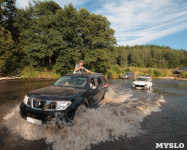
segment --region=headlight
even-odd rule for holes
[[[135,85],[135,83],[132,83],[133,88]]]
[[[147,87],[147,84],[145,84],[145,87]]]
[[[64,110],[68,108],[71,104],[71,101],[57,101],[56,110]]]
[[[23,101],[24,104],[27,104],[28,98],[28,96],[26,94]]]

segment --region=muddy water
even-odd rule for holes
[[[37,149],[71,150],[75,149],[77,150],[92,149],[96,150],[103,149],[154,149],[156,142],[164,142],[183,143],[187,144],[187,81],[165,80],[153,80],[153,88],[149,91],[143,91],[131,89],[132,80],[111,80],[109,90],[99,107],[95,109],[90,109],[76,117],[74,127],[68,127],[66,126],[61,129],[58,129],[52,126],[48,127],[42,126],[36,126],[28,123],[19,116],[19,105],[23,98],[25,93],[34,89],[50,85],[53,81],[1,81],[0,86],[0,149],[6,150],[11,149],[28,149],[26,150]]]

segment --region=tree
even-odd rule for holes
[[[71,3],[63,8],[53,1],[35,1],[33,5],[30,3],[28,7],[24,9],[17,9],[15,6],[15,0],[1,0],[0,11],[0,70],[7,74],[15,74],[25,66],[30,66],[41,70],[46,67],[50,69],[53,69],[62,74],[64,74],[72,72],[76,64],[81,59],[83,59],[87,68],[97,72],[105,73],[109,70],[116,69],[119,74],[120,67],[125,68],[129,66],[140,67],[165,68],[175,68],[181,66],[185,66],[187,63],[187,54],[186,50],[174,50],[168,47],[152,45],[116,46],[115,31],[110,27],[110,23],[106,17],[98,14],[91,13],[84,8],[78,11]]]
[[[17,35],[17,31],[14,25],[15,21],[16,13],[15,0],[1,0],[0,16],[1,22],[0,22],[2,26],[3,27],[7,30],[9,30],[10,31],[12,35],[14,40],[16,41]]]
[[[46,65],[50,69],[52,68],[52,64],[56,63],[56,60],[58,56],[60,50],[66,47],[66,44],[63,39],[63,34],[61,34],[58,30],[56,17],[57,11],[61,8],[55,2],[49,1],[45,1],[47,2],[36,2],[34,7],[31,9],[30,7],[30,10],[32,10],[31,14],[32,18],[32,24],[30,24],[29,28],[24,31],[27,31],[23,34],[23,38],[29,39],[28,40],[27,44],[25,47],[28,58],[30,65],[36,67],[36,66],[40,66],[45,67]]]
[[[22,59],[21,58],[23,54],[22,53],[20,50],[18,45],[16,45],[16,44],[12,38],[11,32],[5,29],[6,28],[1,27],[0,30],[0,70],[5,74],[13,74],[18,72],[16,72],[20,65]]]

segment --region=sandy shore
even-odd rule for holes
[[[0,77],[0,81],[5,80],[12,80],[20,78],[20,77],[13,76],[11,77]]]
[[[153,77],[153,79],[165,79],[178,80],[187,80],[187,79],[183,78],[171,77]]]

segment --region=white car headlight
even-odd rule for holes
[[[28,98],[28,96],[26,94],[23,101],[24,104],[27,104]]]
[[[64,110],[68,108],[71,104],[71,101],[57,101],[56,110]]]
[[[135,83],[132,83],[133,88],[135,85]]]

